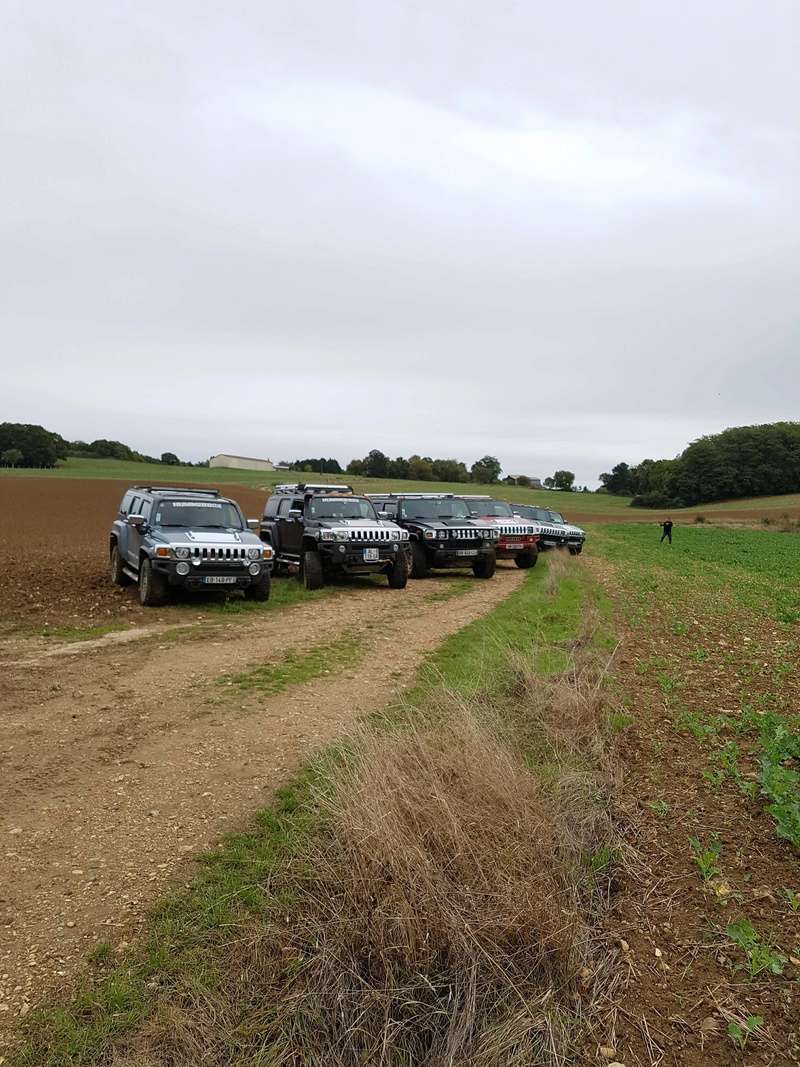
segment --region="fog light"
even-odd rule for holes
[[[176,566],[176,573],[182,576],[188,575],[190,571],[190,567],[189,563],[185,562],[179,562]]]
[[[345,553],[346,551],[346,547],[343,543],[338,546],[339,548],[339,552],[341,553]]]
[[[261,569],[261,565],[258,563],[251,563],[248,569],[251,576],[256,576],[260,573]]]
[[[393,550],[396,554],[399,550],[399,545],[395,543],[393,546]]]

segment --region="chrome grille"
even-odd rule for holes
[[[247,559],[247,551],[245,547],[227,546],[190,546],[190,558],[202,562],[239,564]]]
[[[508,523],[506,524],[498,524],[498,528],[502,536],[531,536],[537,533],[537,529],[533,526],[520,523]]]

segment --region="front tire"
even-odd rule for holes
[[[155,571],[150,560],[145,557],[140,561],[139,578],[139,598],[142,605],[147,607],[164,605],[167,594],[167,584],[165,579],[162,575]]]
[[[303,552],[302,563],[302,581],[305,589],[312,591],[322,588],[324,584],[324,576],[322,562],[319,553],[313,550]]]
[[[269,572],[258,582],[246,587],[244,594],[246,599],[262,602],[269,600],[271,589],[271,578]]]
[[[122,559],[118,545],[115,541],[111,546],[110,557],[110,572],[111,580],[113,584],[120,587],[129,585],[131,581],[130,577],[124,572]]]
[[[422,579],[428,577],[430,570],[427,556],[422,546],[419,542],[414,541],[411,545],[412,558],[411,577],[417,579]]]
[[[408,560],[405,551],[401,550],[397,558],[392,565],[387,574],[389,587],[393,589],[402,589],[406,587],[409,575]]]
[[[494,576],[496,568],[496,557],[493,551],[475,561],[472,567],[473,573],[476,578],[484,579],[488,579]]]
[[[521,569],[527,569],[536,565],[538,557],[538,552],[536,548],[532,548],[519,553],[514,557],[514,561],[517,567]]]

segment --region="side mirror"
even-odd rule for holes
[[[146,520],[144,516],[139,514],[128,515],[127,520],[128,524],[137,529],[140,530],[144,528],[146,524]]]
[[[303,513],[301,509],[290,509],[288,513],[289,517],[302,517]]]
[[[256,518],[248,518],[247,521],[247,525],[250,530],[256,530],[260,528],[260,520]]]
[[[390,517],[389,513],[386,511],[380,511],[376,514],[378,514],[378,518],[383,519],[389,519]]]

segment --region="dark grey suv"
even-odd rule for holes
[[[109,548],[112,583],[119,585],[138,583],[140,601],[145,607],[163,604],[171,587],[191,589],[242,589],[246,597],[266,601],[270,594],[273,548],[263,543],[250,527],[258,520],[246,521],[237,503],[223,497],[214,489],[192,489],[156,486],[135,486],[125,493],[111,528]]]

